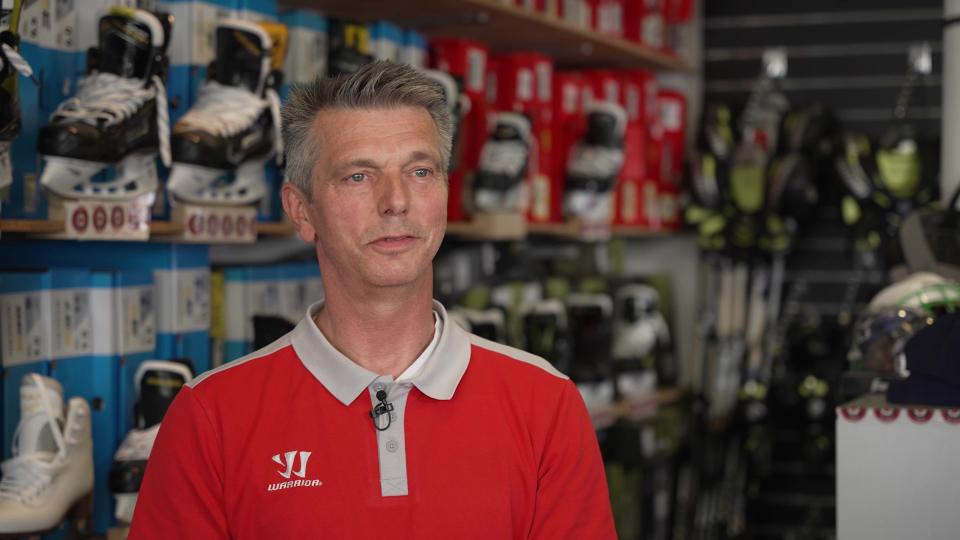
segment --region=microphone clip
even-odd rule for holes
[[[384,390],[380,390],[375,394],[380,403],[376,404],[370,413],[375,428],[379,431],[386,431],[390,426],[392,422],[392,413],[394,409],[394,405],[386,401],[387,395]],[[379,418],[385,414],[387,419],[385,427],[381,427]]]

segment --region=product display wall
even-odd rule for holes
[[[3,3],[0,97],[0,310],[4,466],[0,486],[0,533],[36,533],[51,538],[88,534],[123,536],[164,410],[190,378],[263,347],[286,333],[325,292],[312,247],[295,237],[278,201],[285,168],[279,109],[293,85],[353,72],[373,60],[405,61],[441,85],[456,129],[450,166],[447,236],[434,262],[435,294],[458,324],[480,336],[540,355],[575,381],[597,430],[619,538],[833,538],[863,518],[843,518],[844,475],[835,453],[834,408],[867,392],[886,392],[881,402],[943,407],[944,426],[958,414],[960,378],[935,358],[950,358],[958,287],[954,246],[960,245],[956,213],[937,206],[941,6],[857,5],[626,0],[522,2],[420,0],[409,3],[261,0],[30,2]],[[843,415],[854,419],[879,396],[867,396]]]

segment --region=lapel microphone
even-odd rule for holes
[[[376,397],[380,402],[374,406],[370,413],[375,429],[382,431],[388,430],[392,422],[392,418],[390,413],[394,410],[394,405],[387,402],[387,393],[383,390],[376,391]],[[386,425],[382,428],[379,419],[382,415],[386,415]]]

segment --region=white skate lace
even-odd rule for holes
[[[604,179],[618,174],[624,160],[624,152],[619,149],[580,145],[574,151],[574,155],[570,161],[569,172],[582,177]]]
[[[0,482],[0,499],[10,499],[24,501],[35,497],[51,484],[54,478],[64,465],[63,461],[66,455],[66,446],[61,432],[47,398],[48,389],[39,376],[34,376],[30,378],[38,388],[41,395],[40,400],[43,410],[42,414],[46,417],[58,449],[58,453],[36,452],[26,455],[19,455],[19,442],[22,428],[28,419],[21,419],[14,434],[12,446],[12,457],[0,464],[2,475]]]
[[[0,499],[27,501],[37,496],[51,484],[59,471],[63,468],[63,464],[56,454],[44,452],[40,452],[29,455],[14,457],[0,464],[0,471],[2,471],[2,480],[0,480]]]
[[[275,147],[279,161],[283,151],[282,139],[279,134],[280,118],[280,100],[275,90],[268,89],[263,100],[245,88],[224,85],[208,80],[200,90],[197,101],[191,108],[178,122],[179,127],[194,129],[201,129],[219,136],[231,136],[245,129],[260,115],[264,108],[269,108],[275,128]]]
[[[158,136],[160,144],[160,154],[164,165],[170,166],[169,125],[169,113],[167,109],[166,90],[162,80],[157,76],[152,76],[150,86],[144,86],[142,81],[134,78],[126,78],[111,73],[95,72],[80,80],[76,96],[62,102],[51,116],[51,120],[74,120],[95,126],[102,125],[109,126],[119,123],[132,115],[149,99],[156,97]]]
[[[527,162],[528,156],[527,150],[524,144],[516,141],[504,141],[488,140],[483,147],[480,161],[483,169],[495,173],[511,175],[519,174]]]
[[[5,43],[0,46],[2,49],[2,55],[0,55],[0,68],[2,68],[4,59],[11,64],[14,69],[23,76],[31,79],[35,84],[39,84],[34,76],[32,68],[28,62],[18,53],[16,49]]]
[[[144,460],[148,459],[161,424],[158,424],[150,428],[142,430],[133,430],[129,432],[115,454],[114,461],[129,461]]]

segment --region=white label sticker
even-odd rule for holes
[[[8,366],[50,359],[51,355],[50,349],[51,323],[49,309],[49,291],[32,291],[23,293],[11,293],[0,295],[0,348],[0,358],[3,366]]]
[[[517,85],[516,90],[518,99],[525,102],[532,100],[534,95],[534,76],[531,70],[522,68],[517,71]]]
[[[661,223],[660,210],[658,202],[657,187],[655,183],[649,181],[644,183],[643,189],[644,205],[647,220],[653,227],[659,227]]]
[[[51,292],[53,327],[51,359],[59,359],[92,353],[92,324],[90,314],[90,306],[89,289],[59,289]]]
[[[665,99],[660,99],[660,117],[663,129],[668,132],[679,132],[682,128],[683,123],[681,105],[674,99],[669,98]]]
[[[127,287],[120,289],[117,298],[118,307],[117,312],[118,316],[117,325],[119,329],[117,348],[119,354],[131,354],[154,351],[156,344],[156,312],[154,288],[151,284],[137,287]]]
[[[622,189],[621,212],[623,219],[628,222],[633,222],[637,219],[638,207],[638,194],[635,182],[625,182]]]
[[[628,114],[631,121],[635,121],[640,119],[640,91],[636,85],[631,84],[626,86],[626,101]]]
[[[550,179],[544,175],[540,174],[533,177],[532,183],[533,185],[532,194],[532,213],[535,220],[540,221],[545,221],[549,219],[550,215],[551,198],[550,193]]]
[[[578,110],[578,100],[579,94],[577,85],[573,84],[567,84],[563,86],[562,94],[563,110],[564,114],[575,114]]]
[[[536,64],[537,86],[537,92],[538,100],[545,103],[549,102],[551,100],[552,88],[552,69],[550,63],[546,62],[539,62]]]
[[[616,80],[611,79],[604,81],[604,91],[605,99],[613,103],[619,103],[620,99],[620,88],[619,84]]]
[[[647,14],[642,23],[642,32],[641,41],[646,46],[658,49],[663,47],[664,43],[664,22],[661,14],[656,12]]]
[[[485,89],[484,84],[484,80],[486,72],[486,54],[483,50],[472,48],[467,51],[467,77],[466,86],[469,91],[478,92],[483,92]]]

